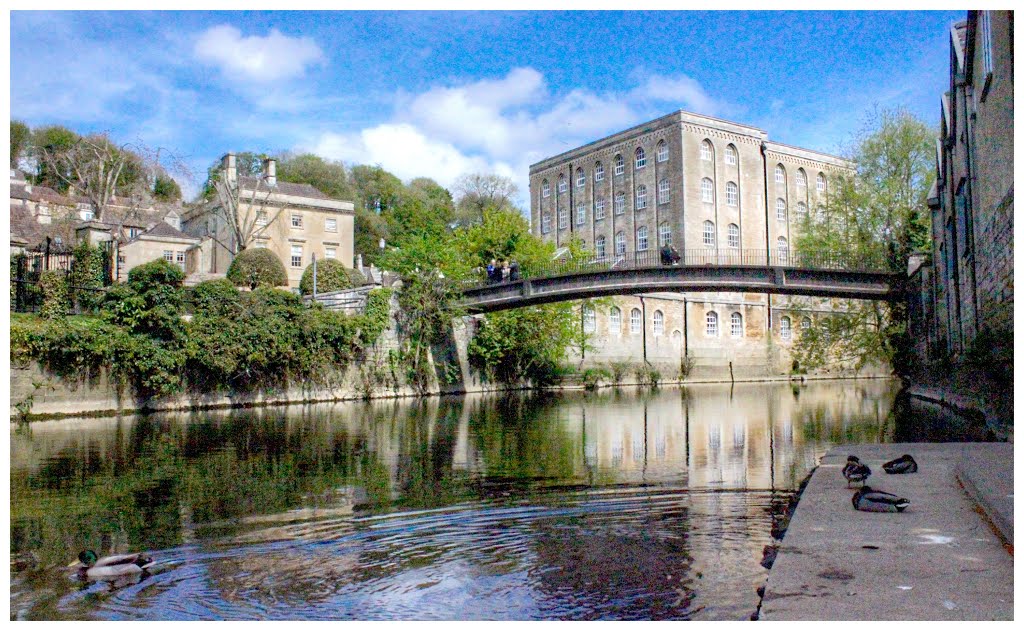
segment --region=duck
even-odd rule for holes
[[[905,454],[900,457],[885,463],[882,466],[885,472],[889,474],[895,474],[914,473],[918,471],[918,466],[913,457],[909,454]]]
[[[866,465],[861,463],[856,456],[850,455],[847,460],[847,464],[843,468],[842,473],[848,484],[848,489],[851,483],[856,482],[864,483],[871,474],[870,468]]]
[[[909,506],[909,500],[905,499],[893,494],[875,490],[868,486],[863,486],[854,495],[852,499],[852,505],[857,510],[869,512],[902,512]]]
[[[108,556],[101,558],[92,550],[84,550],[78,554],[78,561],[71,563],[68,567],[76,570],[80,578],[100,579],[111,578],[142,573],[155,564],[150,556],[142,552]]]

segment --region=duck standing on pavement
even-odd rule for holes
[[[861,463],[856,456],[850,455],[847,460],[847,464],[843,468],[842,473],[848,484],[848,488],[852,482],[860,482],[862,485],[871,474],[870,468],[866,465]]]
[[[912,456],[908,454],[904,454],[903,456],[885,463],[882,466],[885,472],[889,474],[897,474],[914,473],[918,471],[918,465]]]
[[[853,507],[857,510],[869,512],[902,512],[909,504],[908,500],[892,494],[875,490],[868,486],[863,486],[853,496],[852,501]]]

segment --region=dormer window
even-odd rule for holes
[[[94,219],[94,213],[93,209],[89,208],[88,209],[84,209],[80,211],[80,216],[83,221],[90,221]]]

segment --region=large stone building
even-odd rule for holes
[[[851,172],[855,165],[839,157],[769,141],[765,130],[687,112],[679,111],[533,164],[530,169],[531,220],[535,234],[560,246],[576,236],[599,258],[655,256],[662,245],[672,245],[685,257],[702,256],[726,263],[741,256],[787,256],[792,250],[801,218],[826,203],[829,184],[838,174]],[[584,359],[598,363],[610,361],[651,362],[668,370],[667,378],[684,365],[708,376],[751,376],[789,373],[793,368],[787,349],[802,328],[812,326],[814,311],[832,309],[827,301],[792,300],[760,294],[721,293],[715,294],[656,294],[619,298],[583,315],[585,328],[594,333],[594,349]]]
[[[354,202],[332,199],[311,185],[279,181],[276,176],[276,160],[270,159],[264,161],[262,177],[237,176],[236,155],[229,153],[222,157],[222,171],[229,179],[229,186],[238,191],[239,222],[253,224],[252,241],[247,247],[267,248],[273,251],[283,263],[288,274],[290,288],[298,288],[303,272],[315,255],[320,259],[337,259],[349,267],[353,267],[354,231]],[[184,230],[202,239],[191,270],[203,276],[223,275],[227,270],[239,245],[225,220],[225,210],[217,198],[190,210],[184,216]]]
[[[920,355],[933,362],[945,358],[962,360],[982,333],[986,344],[1004,345],[1002,353],[1012,353],[1013,305],[1013,11],[968,11],[968,19],[950,27],[950,68],[949,89],[941,98],[940,137],[937,142],[936,179],[929,201],[932,211],[932,261],[917,268],[911,279],[917,290],[912,307],[912,324]]]

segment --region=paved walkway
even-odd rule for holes
[[[1008,620],[1013,618],[1013,556],[991,524],[1008,520],[1012,538],[1012,445],[973,443],[941,444],[843,445],[830,451],[815,472],[801,498],[768,579],[760,617],[767,620]],[[911,505],[903,514],[855,512],[841,470],[848,454],[856,455],[873,469],[868,485],[910,499]],[[910,452],[921,465],[918,474],[888,475],[880,468],[883,462]],[[967,485],[983,493],[982,502],[970,498],[957,480],[966,476]],[[979,513],[979,507],[1002,514],[989,521]]]

